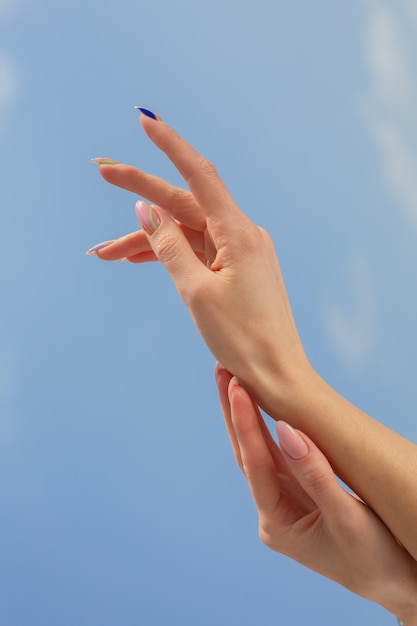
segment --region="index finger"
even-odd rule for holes
[[[142,171],[132,166],[122,164],[110,165],[102,164],[99,169],[100,173],[106,181],[139,195],[145,198],[154,204],[163,208],[182,223],[191,228],[198,230],[204,230],[206,223],[205,215],[190,192],[175,186],[158,177]]]
[[[240,448],[240,452],[244,470],[247,479],[260,517],[264,516],[266,519],[277,511],[279,507],[281,491],[280,481],[274,461],[259,422],[259,416],[250,397],[244,389],[237,382],[235,378],[229,385],[229,395],[231,410],[231,419]]]
[[[201,155],[169,126],[159,119],[153,119],[142,114],[140,120],[143,128],[148,136],[169,158],[181,174],[198,203],[208,217],[221,219],[223,225],[226,223],[235,224],[237,215],[241,219],[243,215],[231,196],[227,188],[219,176],[213,164]]]

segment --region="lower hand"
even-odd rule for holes
[[[275,443],[257,407],[248,394],[226,370],[217,365],[216,378],[226,425],[236,459],[248,482],[258,513],[260,538],[269,548],[286,555],[320,574],[333,580],[357,594],[380,604],[402,619],[407,626],[417,625],[417,563],[397,541],[380,519],[359,499],[345,491],[338,482],[326,458],[307,436],[283,422],[278,422],[276,427],[280,442],[280,447]]]

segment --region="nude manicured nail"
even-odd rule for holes
[[[100,157],[91,159],[89,161],[98,165],[114,165],[119,164],[119,162],[115,160],[109,158],[103,157]]]
[[[233,375],[229,382],[228,389],[228,397],[230,403],[231,401],[231,400],[233,389],[239,387],[239,382],[237,377]]]
[[[89,249],[85,254],[88,255],[94,255],[100,250],[108,246],[114,242],[116,240],[109,240],[104,242],[103,242],[96,245]]]
[[[309,450],[307,445],[303,439],[290,425],[282,421],[278,421],[276,428],[280,443],[281,449],[289,455],[292,459],[297,460],[303,459],[307,455]]]
[[[157,229],[161,223],[161,219],[155,207],[143,201],[138,201],[135,206],[136,213],[142,227],[148,235],[152,235]]]

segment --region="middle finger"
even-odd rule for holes
[[[204,230],[206,223],[205,215],[193,196],[189,191],[173,185],[156,176],[149,174],[129,165],[117,164],[115,165],[100,165],[99,171],[106,181],[143,197],[164,209],[184,225],[195,230]]]

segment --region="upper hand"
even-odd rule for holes
[[[266,380],[272,380],[276,387],[281,381],[283,388],[288,388],[300,370],[309,371],[309,366],[298,336],[273,243],[268,234],[245,216],[233,200],[212,164],[200,155],[171,128],[161,121],[142,116],[141,123],[148,136],[171,160],[182,175],[189,188],[189,192],[174,187],[162,180],[125,165],[101,165],[100,172],[107,181],[146,197],[158,206],[152,209],[158,213],[159,227],[151,234],[140,231],[115,242],[98,253],[102,259],[126,257],[132,260],[149,260],[157,258],[170,273],[202,336],[217,359],[233,372],[268,411],[268,404],[263,397],[262,388]]]

